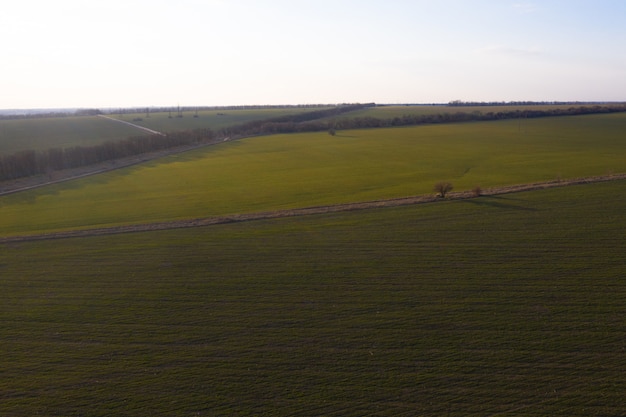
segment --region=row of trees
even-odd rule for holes
[[[570,101],[544,101],[540,102],[534,101],[499,101],[483,102],[469,101],[455,100],[448,103],[447,106],[464,107],[493,106],[518,106],[522,105],[526,106],[545,105],[574,105],[578,106],[585,105],[606,105],[615,104],[615,102],[592,102]]]
[[[0,156],[0,181],[50,173],[59,170],[76,168],[171,148],[216,142],[215,133],[209,129],[199,129],[195,130],[172,133],[165,135],[149,135],[133,137],[119,141],[111,141],[92,146],[78,146],[66,148],[54,148],[43,151],[25,150],[9,155]]]

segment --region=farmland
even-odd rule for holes
[[[564,416],[617,415],[623,412],[626,366],[624,351],[626,300],[625,180],[391,208],[381,208],[136,233],[0,243],[0,353],[0,415],[94,416],[312,415],[465,416],[469,415]],[[625,113],[372,129],[262,136],[228,142],[93,176],[0,197],[0,237],[260,212],[428,194],[437,180],[452,181],[455,191],[626,172]]]
[[[39,151],[57,147],[62,148],[77,146],[89,146],[108,141],[117,141],[132,136],[147,134],[134,127],[120,123],[116,123],[96,116],[68,116],[64,117],[13,119],[0,120],[0,154],[8,154],[23,150],[32,149]],[[166,112],[151,113],[149,117],[142,113],[111,114],[110,117],[159,131],[168,132],[204,128],[217,129],[250,121],[311,111],[310,107],[284,107],[286,108],[215,110],[198,112],[198,118],[193,118],[194,112],[185,111],[182,118],[172,117]]]
[[[622,172],[626,172],[626,144],[623,140],[626,114],[595,115],[488,122],[345,131],[333,137],[323,133],[308,133],[260,137],[231,142],[92,177],[17,194],[0,197],[0,236],[58,230],[211,216],[390,198],[429,193],[437,180],[452,181],[456,190],[469,190],[476,186],[487,187]]]
[[[265,108],[243,109],[220,109],[202,110],[196,111],[188,109],[181,111],[182,117],[177,117],[178,111],[175,109],[170,112],[161,111],[157,112],[150,112],[148,118],[145,113],[113,114],[109,116],[122,120],[131,122],[147,128],[159,131],[166,132],[205,128],[216,130],[226,127],[253,121],[278,117],[314,111],[322,109],[323,107],[287,107],[283,108]]]
[[[399,117],[406,115],[415,116],[445,114],[450,114],[459,112],[468,113],[472,113],[479,112],[484,114],[490,113],[521,111],[544,111],[568,109],[574,107],[578,107],[581,105],[565,104],[534,104],[532,105],[501,105],[467,106],[429,105],[390,105],[371,107],[350,113],[348,117],[372,117],[384,119],[388,118]]]
[[[75,117],[62,117],[0,120],[0,154],[8,154],[26,149],[43,150],[56,147],[88,146],[108,141],[118,140],[133,135],[137,135],[139,131],[135,128],[120,123],[116,123],[94,116],[79,116]]]
[[[0,308],[2,367],[0,414],[15,416],[50,415],[130,416],[249,415],[469,415],[564,416],[619,415],[623,410],[626,368],[624,356],[626,289],[624,281],[626,182],[620,181],[435,204],[223,225],[194,229],[1,245],[0,254],[0,288],[4,300]]]

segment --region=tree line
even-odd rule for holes
[[[268,134],[320,131],[333,131],[347,129],[378,128],[428,124],[455,123],[460,122],[501,120],[508,119],[531,118],[622,112],[626,111],[626,104],[583,106],[565,108],[543,109],[518,109],[484,112],[476,110],[470,112],[458,111],[453,113],[449,112],[443,112],[435,114],[407,114],[390,118],[378,118],[369,116],[359,117],[337,117],[343,113],[361,109],[366,107],[375,106],[375,104],[360,104],[356,105],[347,105],[342,107],[267,120],[256,121],[226,128],[221,132],[227,136],[244,136]]]
[[[522,105],[526,106],[551,105],[569,105],[576,106],[599,105],[606,105],[617,104],[617,102],[592,102],[584,101],[586,102],[576,101],[507,101],[509,102],[501,101],[493,101],[485,102],[454,100],[447,103],[447,106],[456,107],[470,107],[503,106],[518,106]]]

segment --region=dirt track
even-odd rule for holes
[[[4,237],[0,237],[0,243],[9,243],[30,241],[94,236],[162,230],[197,227],[228,223],[309,215],[387,207],[392,207],[436,202],[444,200],[433,195],[422,195],[409,197],[323,206],[318,206],[295,209],[273,211],[202,218],[156,223],[151,223],[67,231],[31,235]],[[626,174],[609,175],[516,185],[482,190],[481,195],[487,196],[575,185],[626,179]],[[471,192],[449,193],[445,200],[456,200],[478,198]]]

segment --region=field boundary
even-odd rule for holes
[[[522,184],[484,189],[478,196],[472,191],[448,193],[445,199],[432,194],[388,199],[289,209],[251,213],[246,213],[162,222],[144,223],[98,228],[92,228],[26,235],[0,237],[0,244],[45,240],[59,239],[154,231],[199,227],[222,224],[322,214],[411,205],[478,198],[488,196],[539,190],[560,187],[612,181],[621,180],[626,180],[626,173],[607,175]]]

